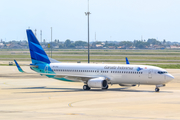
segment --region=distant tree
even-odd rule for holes
[[[71,41],[68,39],[67,39],[64,44],[67,49],[71,44]]]
[[[68,47],[71,48],[75,48],[75,44],[73,43]]]
[[[133,42],[127,41],[123,41],[118,44],[121,46],[129,47],[133,46]]]
[[[141,49],[145,49],[147,45],[147,48],[150,44],[151,43],[140,41],[136,41],[136,43],[134,43],[134,46],[137,48]]]
[[[164,44],[166,44],[166,40],[164,38],[163,43]]]
[[[96,44],[101,44],[103,42],[97,41]]]
[[[59,47],[60,49],[64,48],[63,44],[60,44]]]
[[[114,43],[109,43],[108,46],[116,46],[114,47],[118,46]]]
[[[148,41],[147,42],[154,45],[160,45],[162,43],[160,41],[156,41],[158,40],[151,38],[153,39],[148,39]]]
[[[76,46],[87,46],[89,44],[87,42],[81,41],[77,41],[73,44]]]

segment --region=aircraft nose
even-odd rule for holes
[[[174,79],[174,78],[171,74],[167,74],[166,77],[167,81],[168,79],[169,81]]]

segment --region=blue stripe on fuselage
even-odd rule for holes
[[[42,64],[35,64],[39,67],[38,68],[34,67],[31,67],[32,70],[38,73],[43,73],[56,74],[52,69],[51,70],[50,64],[40,63]],[[70,82],[74,82],[75,81],[64,78],[56,78],[56,75],[44,75],[50,78],[57,79],[58,80]]]

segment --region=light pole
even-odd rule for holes
[[[52,57],[52,26],[51,28],[51,59]]]
[[[89,0],[88,1],[88,12],[84,12],[86,13],[84,14],[88,16],[87,20],[88,22],[88,63],[90,63],[89,48],[89,16],[91,13],[89,11]]]

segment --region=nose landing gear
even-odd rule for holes
[[[155,92],[159,92],[160,88],[159,90],[159,87],[164,87],[166,85],[164,84],[159,84],[161,85],[156,85]]]
[[[155,88],[155,92],[159,92],[160,89],[157,87]]]

